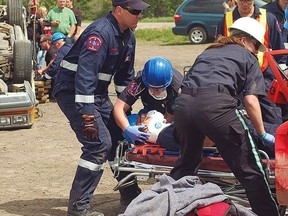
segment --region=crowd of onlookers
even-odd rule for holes
[[[27,28],[28,34],[28,39],[32,41],[35,55],[35,63],[36,77],[37,79],[42,78],[51,66],[55,57],[56,52],[65,44],[73,44],[78,38],[81,32],[81,14],[77,7],[73,6],[73,0],[56,0],[57,6],[48,11],[45,6],[31,5],[28,6],[28,24]],[[53,34],[55,36],[53,39]]]

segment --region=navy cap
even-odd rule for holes
[[[131,7],[133,9],[139,10],[143,10],[147,9],[150,5],[146,3],[141,0],[112,0],[112,4],[114,7],[118,6],[125,7]]]

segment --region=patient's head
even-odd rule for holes
[[[131,116],[128,117],[130,125],[141,125],[145,126],[144,131],[145,132],[150,134],[150,135],[147,141],[152,143],[156,143],[159,133],[165,128],[170,125],[170,123],[166,123],[166,119],[165,119],[163,114],[155,110],[152,110],[147,113],[142,113],[138,115],[137,116],[137,118],[135,118],[136,116],[130,117]],[[131,121],[131,119],[132,118],[135,120]]]

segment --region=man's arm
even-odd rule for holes
[[[71,37],[74,33],[76,28],[76,25],[74,24],[72,25],[71,26],[69,32],[67,36],[67,37]]]
[[[76,25],[76,32],[74,36],[74,41],[77,41],[81,33],[81,26]]]

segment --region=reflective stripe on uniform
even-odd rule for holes
[[[99,73],[98,79],[104,81],[111,81],[112,77],[112,75],[110,74],[103,73]]]
[[[74,64],[69,62],[65,60],[62,60],[60,64],[60,66],[66,69],[76,72],[77,70],[78,64]]]
[[[66,69],[76,72],[77,70],[78,64],[74,64],[67,61],[66,60],[62,60],[60,66]],[[98,79],[104,81],[111,81],[112,77],[112,75],[110,74],[103,73],[99,73]]]
[[[249,141],[248,142],[251,146],[253,155],[256,162],[257,166],[264,177],[264,180],[266,184],[267,188],[269,188],[269,183],[267,182],[266,175],[265,171],[264,171],[261,158],[259,157],[258,150],[254,141],[249,131],[249,128],[248,127],[245,120],[240,112],[236,109],[236,115],[240,121],[245,130],[247,130],[248,132]],[[275,202],[275,201],[272,195],[270,189],[269,191],[270,195],[273,201]],[[276,206],[276,203],[275,204]]]
[[[96,171],[103,170],[104,168],[104,164],[96,164],[86,160],[80,158],[79,164],[77,164],[81,167],[86,168],[92,171]]]
[[[75,102],[82,103],[94,103],[94,95],[75,95]]]
[[[127,87],[125,86],[121,86],[115,85],[115,90],[120,93]]]

